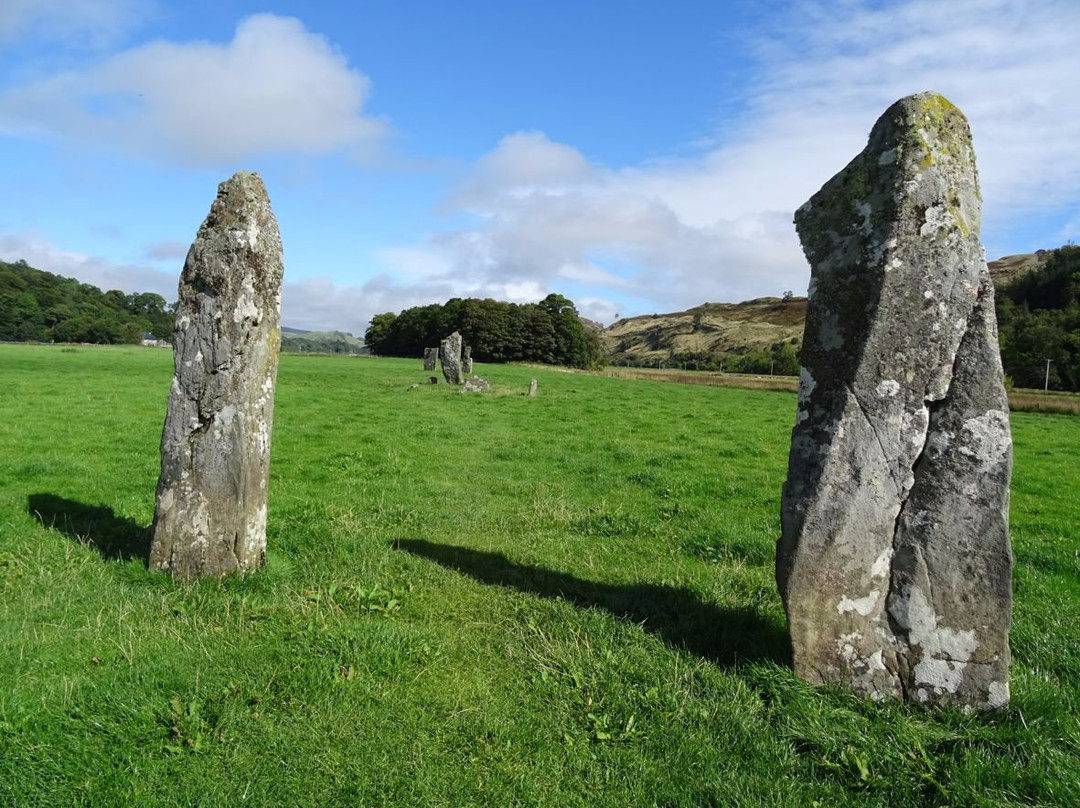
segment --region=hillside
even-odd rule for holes
[[[325,331],[317,332],[286,328],[282,328],[281,341],[281,351],[285,353],[306,353],[362,355],[367,353],[364,342],[351,334],[338,331]]]
[[[766,297],[735,304],[706,303],[682,312],[638,316],[619,320],[599,333],[607,359],[611,364],[637,366],[674,366],[752,372],[792,372],[796,370],[787,359],[801,342],[807,305],[806,297]],[[1001,290],[1044,265],[1055,251],[1040,251],[1036,253],[1007,256],[987,263],[997,288]]]
[[[795,345],[801,340],[807,304],[806,298],[794,297],[779,298],[765,297],[737,304],[706,303],[686,311],[668,314],[646,315],[619,320],[601,333],[602,343],[609,360],[612,364],[646,366],[672,362],[710,369],[719,368],[721,362],[756,351],[767,351],[784,344]]]

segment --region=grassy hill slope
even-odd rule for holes
[[[802,340],[807,301],[804,297],[781,298],[765,297],[739,303],[706,303],[682,312],[638,316],[619,320],[601,332],[602,344],[609,362],[616,365],[649,366],[681,366],[714,369],[752,351],[767,351],[785,343],[797,345]],[[1036,253],[1007,256],[988,263],[996,287],[1002,289],[1045,263],[1052,251],[1040,251]]]

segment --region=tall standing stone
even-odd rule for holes
[[[279,315],[283,267],[280,235],[263,183],[256,173],[239,172],[219,186],[218,194],[189,251],[180,280],[174,339],[174,372],[161,444],[161,462],[149,563],[150,569],[165,570],[178,579],[252,572],[265,558],[268,474],[275,380],[280,342]]]
[[[435,370],[439,352],[438,348],[429,347],[424,349],[423,369],[426,371],[431,371]]]
[[[463,374],[471,374],[473,371],[473,360],[471,352],[471,346],[466,345],[463,349],[462,360],[462,370]]]
[[[939,94],[926,93],[902,99],[887,110],[873,128],[866,149],[798,210],[794,220],[812,271],[797,412],[781,506],[782,534],[777,547],[777,580],[788,618],[796,673],[808,682],[837,684],[871,697],[994,709],[1008,703],[1011,554],[1007,522],[1011,453],[1008,407],[997,344],[993,292],[979,239],[981,205],[969,127],[962,113]]]
[[[462,339],[460,333],[456,331],[440,342],[439,356],[443,375],[447,383],[457,385],[463,382],[461,366]]]

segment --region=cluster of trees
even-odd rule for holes
[[[998,293],[996,300],[1002,362],[1006,373],[1015,385],[1022,387],[1041,388],[1047,383],[1047,360],[1050,360],[1048,383],[1050,389],[1080,391],[1080,246],[1069,245],[1055,250],[1044,264]]]
[[[374,355],[413,357],[421,356],[425,348],[438,346],[441,340],[455,330],[461,333],[464,343],[472,348],[472,357],[481,362],[527,361],[584,368],[600,365],[603,357],[598,336],[584,326],[572,301],[561,295],[551,294],[537,304],[516,304],[486,299],[451,299],[448,303],[409,308],[396,315],[388,312],[374,316],[364,338],[366,345]]]
[[[0,262],[0,341],[44,341],[101,343],[105,344],[138,343],[144,332],[152,332],[158,339],[171,340],[174,325],[174,313],[159,294],[147,293],[126,294],[117,290],[103,292],[97,287],[29,267],[24,260],[12,263]]]

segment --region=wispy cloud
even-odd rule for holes
[[[262,154],[286,152],[310,154],[342,152],[361,157],[373,155],[386,132],[386,123],[363,112],[371,84],[366,76],[350,68],[343,57],[323,37],[308,31],[299,20],[262,13],[241,21],[230,43],[155,41],[112,56],[80,72],[66,72],[0,93],[0,133],[45,136],[186,166],[217,166]]]
[[[0,43],[10,42],[21,37],[55,40],[88,39],[94,44],[103,45],[115,40],[140,24],[151,11],[152,3],[148,0],[4,0],[0,5]]]
[[[187,254],[190,245],[176,241],[166,241],[148,245],[144,251],[144,255],[147,260],[161,261],[176,260],[183,261]]]
[[[116,263],[102,258],[59,249],[38,233],[11,233],[0,235],[0,259],[7,261],[25,260],[32,267],[64,277],[76,278],[81,282],[96,286],[103,290],[118,289],[125,292],[153,292],[161,295],[168,301],[176,300],[179,272],[168,273],[144,266]]]
[[[413,243],[389,244],[368,256],[379,274],[359,285],[286,278],[283,304],[288,325],[362,332],[372,314],[463,296],[489,296],[522,302],[557,291],[571,296],[585,315],[603,321],[622,316],[805,289],[809,273],[791,223],[792,212],[863,147],[872,123],[894,100],[916,91],[939,90],[964,110],[972,123],[984,199],[983,237],[992,258],[1012,247],[1026,227],[1048,239],[1076,233],[1080,180],[1080,51],[1072,40],[1080,25],[1080,5],[1073,0],[873,0],[794,2],[779,16],[749,34],[755,58],[742,112],[694,156],[664,156],[636,165],[603,165],[538,130],[509,133],[474,164],[462,182],[444,196],[443,211],[455,224]],[[231,43],[154,43],[123,53],[82,74],[68,74],[0,96],[0,128],[36,128],[59,137],[74,133],[176,162],[208,163],[258,151],[357,150],[377,142],[385,127],[363,113],[369,83],[321,38],[291,19],[263,15],[243,21]]]
[[[922,0],[876,3],[848,0],[838,3],[802,2],[753,42],[758,61],[744,119],[728,126],[718,146],[693,157],[624,167],[590,164],[572,145],[552,142],[540,131],[508,135],[477,163],[469,179],[446,200],[449,211],[472,213],[474,226],[436,235],[407,249],[415,266],[426,251],[435,270],[423,282],[455,283],[456,278],[487,286],[528,279],[544,291],[574,287],[594,317],[619,310],[628,298],[639,311],[689,306],[709,300],[730,301],[806,288],[808,271],[790,221],[794,209],[861,150],[873,121],[897,98],[929,88],[942,92],[966,112],[974,130],[984,197],[984,237],[992,251],[1006,236],[1054,207],[1077,199],[1080,188],[1080,99],[1074,77],[1080,75],[1080,52],[1070,40],[1080,27],[1080,6],[1070,0],[1018,3],[1013,0]]]

